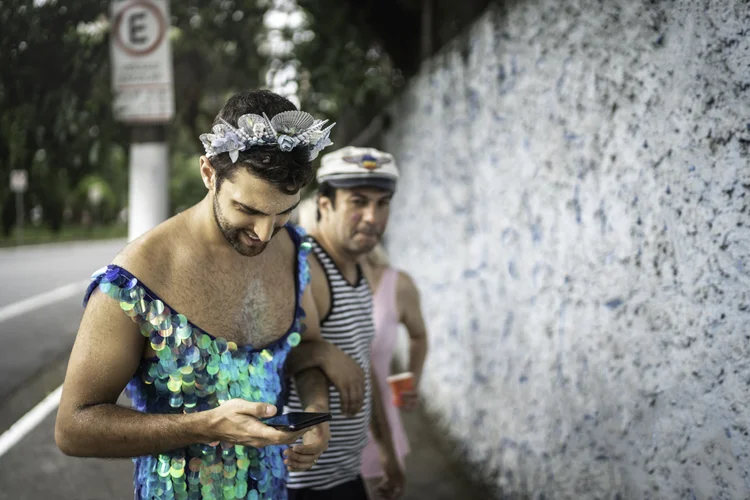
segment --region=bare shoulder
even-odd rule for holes
[[[320,262],[312,251],[307,257],[310,273],[310,288],[312,292],[314,301],[319,314],[320,320],[326,317],[331,307],[331,301],[330,290],[326,274]]]
[[[327,283],[326,276],[322,265],[319,260],[313,252],[309,252],[307,259],[309,265],[311,277],[311,281],[323,281]]]
[[[125,269],[138,278],[146,280],[152,286],[157,286],[159,281],[165,278],[174,259],[174,243],[180,239],[176,238],[179,224],[179,219],[174,216],[126,245],[114,259],[112,263]]]
[[[411,276],[403,270],[398,270],[397,282],[396,287],[398,296],[402,299],[419,299],[419,290]]]

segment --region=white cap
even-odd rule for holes
[[[391,154],[372,148],[365,148],[349,146],[325,155],[321,157],[321,165],[317,172],[316,177],[319,184],[328,183],[336,188],[349,188],[363,186],[374,187],[391,191],[395,191],[396,185],[399,175],[395,160]]]

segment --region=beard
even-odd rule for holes
[[[231,225],[223,214],[223,213],[216,197],[214,195],[213,202],[213,206],[214,218],[217,226],[228,243],[240,254],[247,257],[253,257],[261,254],[267,246],[268,242],[256,246],[244,243],[241,238],[242,233],[248,233],[248,231]],[[273,230],[272,238],[282,228],[278,227]]]

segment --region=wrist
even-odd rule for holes
[[[208,410],[187,414],[185,415],[186,421],[186,428],[190,430],[191,434],[191,440],[195,443],[209,443],[221,440],[217,430],[220,419],[214,410]]]
[[[332,344],[322,339],[316,341],[314,350],[313,359],[315,360],[315,364],[323,370],[327,367],[327,363],[331,357],[331,349],[333,346]]]
[[[328,405],[321,402],[318,402],[307,405],[304,409],[305,412],[324,413],[328,413],[329,409]]]

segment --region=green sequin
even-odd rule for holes
[[[291,333],[293,334],[290,334],[287,340],[290,346],[294,347],[298,345],[301,341],[301,337],[299,333],[295,332]]]
[[[186,317],[173,311],[165,304],[148,293],[134,278],[124,276],[115,268],[107,269],[107,280],[99,276],[99,289],[118,302],[120,309],[137,323],[140,332],[155,352],[155,357],[143,360],[136,375],[129,383],[127,391],[136,409],[152,413],[190,413],[210,409],[232,398],[244,398],[251,401],[276,404],[284,384],[284,361],[291,347],[299,342],[299,335],[296,331],[265,349],[256,351],[219,338],[213,338],[190,323]],[[204,500],[212,498],[220,499],[273,498],[285,497],[285,488],[279,489],[279,479],[285,477],[286,470],[283,464],[282,447],[268,446],[261,450],[222,443],[193,445],[170,453],[136,458],[136,497],[157,500],[181,499]],[[299,328],[299,321],[295,319],[295,328]]]

